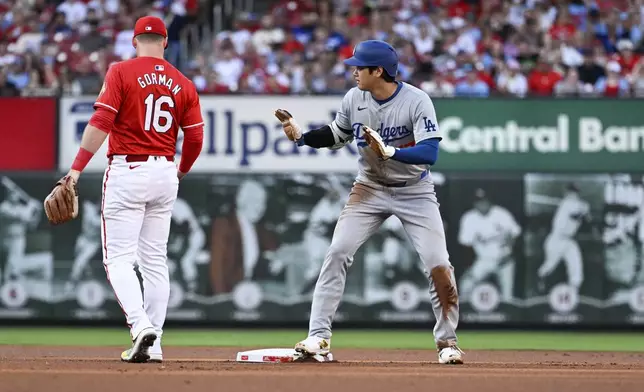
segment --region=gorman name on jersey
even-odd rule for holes
[[[398,126],[386,126],[382,122],[379,127],[375,131],[379,133],[386,145],[391,145],[395,147],[406,147],[413,145],[413,144],[406,143],[401,146],[397,142],[404,141],[412,136],[412,132],[406,125]],[[368,145],[364,140],[364,136],[360,128],[365,124],[357,122],[352,125],[355,138],[359,147],[365,147]]]
[[[177,95],[181,90],[181,86],[177,84],[173,86],[174,83],[172,78],[168,78],[165,74],[147,73],[142,76],[138,77],[137,80],[142,89],[150,85],[162,85],[167,87],[171,91],[173,95]]]

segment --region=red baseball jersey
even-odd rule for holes
[[[185,130],[203,125],[199,98],[193,83],[166,60],[150,57],[140,57],[113,64],[109,67],[102,89],[93,107],[100,107],[115,111],[116,117],[109,137],[108,157],[114,155],[148,155],[175,156],[177,137],[179,128]]]

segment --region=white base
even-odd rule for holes
[[[333,357],[331,353],[325,356],[318,355],[306,357],[292,349],[270,348],[272,349],[261,349],[242,352],[237,353],[236,361],[246,363],[284,363],[309,360],[313,360],[319,362],[333,362]]]
[[[268,362],[271,363],[293,362],[296,353],[294,349],[283,349],[274,348],[270,349],[261,349],[242,352],[238,352],[236,362],[264,363]]]

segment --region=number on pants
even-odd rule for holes
[[[167,104],[169,108],[174,108],[174,102],[171,97],[164,95],[155,100],[154,98],[154,94],[150,93],[144,101],[146,106],[144,130],[150,131],[152,126],[157,133],[166,133],[172,127],[172,116],[170,112],[166,110],[163,110],[162,105]],[[165,124],[161,126],[160,122],[161,118],[165,119]]]

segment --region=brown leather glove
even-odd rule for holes
[[[366,142],[369,146],[382,160],[386,160],[390,158],[394,155],[395,151],[395,147],[385,145],[379,133],[375,131],[367,126],[363,125],[362,128],[364,134],[364,138]]]
[[[51,192],[46,198],[44,202],[44,206],[45,212],[50,223],[56,225],[67,222],[77,217],[79,208],[78,197],[78,191],[76,181],[71,176],[67,175],[59,180]]]
[[[302,132],[300,126],[296,123],[291,114],[287,111],[283,109],[277,109],[274,114],[282,124],[284,132],[291,141],[296,141],[302,137]]]

